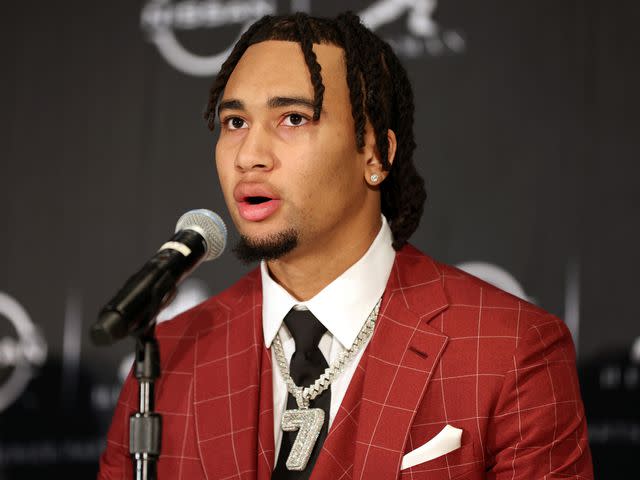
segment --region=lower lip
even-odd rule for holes
[[[280,199],[274,199],[258,204],[251,204],[247,202],[239,202],[237,203],[240,216],[245,220],[256,222],[262,221],[273,215],[280,206]]]

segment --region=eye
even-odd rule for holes
[[[227,129],[232,130],[236,130],[244,128],[248,128],[246,123],[242,118],[238,117],[229,117],[223,121],[223,123]]]
[[[309,121],[306,117],[302,115],[297,113],[292,113],[294,114],[289,114],[284,117],[283,124],[285,126],[292,127],[296,127],[304,125]]]

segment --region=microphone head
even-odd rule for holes
[[[187,212],[180,217],[176,225],[176,232],[187,229],[196,231],[203,237],[207,246],[207,251],[202,261],[207,261],[215,259],[221,255],[225,248],[227,236],[227,229],[223,220],[215,213],[206,209],[196,209]]]

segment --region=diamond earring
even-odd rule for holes
[[[370,176],[370,180],[374,183],[376,183],[378,181],[379,177],[377,174],[373,174]]]

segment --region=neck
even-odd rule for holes
[[[377,221],[372,221],[367,228],[355,228],[355,234],[346,239],[334,234],[330,235],[331,240],[324,242],[316,242],[311,251],[306,251],[302,248],[298,248],[293,252],[280,259],[267,262],[271,276],[297,300],[304,301],[311,299],[318,293],[360,259],[367,251],[381,228],[381,221],[378,213]]]

